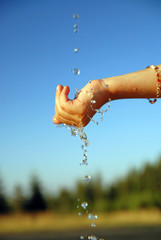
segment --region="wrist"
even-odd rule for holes
[[[104,100],[104,104],[112,100],[118,99],[116,97],[118,91],[117,82],[116,78],[118,77],[109,77],[111,78],[106,78],[98,80],[101,82],[102,88],[102,95]]]

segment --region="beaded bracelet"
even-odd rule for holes
[[[155,70],[157,78],[157,89],[156,98],[152,100],[148,98],[148,100],[150,104],[154,104],[157,100],[157,97],[158,99],[160,95],[161,83],[161,70],[160,72],[159,67],[152,65],[151,65],[146,68],[153,68],[151,69]]]

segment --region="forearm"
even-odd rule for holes
[[[88,124],[90,120],[97,111],[99,109],[107,102],[111,100],[133,98],[152,98],[161,97],[160,86],[159,87],[159,92],[157,92],[157,85],[160,84],[161,76],[161,72],[157,72],[159,71],[155,69],[149,68],[143,70],[119,76],[108,78],[93,80],[88,83],[83,89],[81,89],[77,97],[72,100],[69,99],[68,96],[70,90],[68,86],[63,87],[62,85],[58,85],[56,93],[55,102],[55,115],[53,118],[54,123],[57,124],[63,123],[77,127],[84,126]],[[161,65],[158,65],[159,69],[161,70]],[[159,76],[158,78],[157,73]]]
[[[150,68],[148,68],[143,70],[123,75],[109,78],[101,79],[104,81],[102,81],[104,85],[108,85],[108,88],[104,88],[105,96],[107,95],[108,96],[106,100],[106,103],[109,99],[109,95],[112,100],[120,99],[133,98],[156,98],[157,86],[157,75],[155,70]],[[158,65],[158,66],[161,72],[161,65]],[[159,98],[161,96],[161,92],[160,91],[160,95]]]

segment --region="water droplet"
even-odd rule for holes
[[[98,216],[91,213],[88,215],[88,219],[91,220],[93,220],[98,218]]]
[[[78,32],[79,28],[78,30],[78,24],[74,24],[74,32]]]
[[[82,208],[86,209],[88,205],[88,203],[86,202],[84,202],[81,204]]]
[[[82,141],[83,140],[87,140],[87,135],[85,134],[81,136]]]
[[[89,165],[87,163],[87,159],[88,158],[84,159],[81,161],[81,165]]]
[[[84,239],[84,236],[82,235],[81,234],[80,239]]]
[[[94,219],[94,215],[90,213],[88,216],[89,221],[90,220],[93,220]]]
[[[86,147],[83,145],[81,145],[81,148],[84,149]]]
[[[91,103],[94,104],[96,103],[96,100],[91,100]]]
[[[75,98],[77,98],[79,94],[81,91],[80,91],[76,88]]]
[[[74,48],[74,53],[78,53],[79,52],[79,48]]]
[[[78,24],[74,24],[74,28],[78,28]]]
[[[104,117],[101,117],[101,121],[105,120],[104,119]]]
[[[72,70],[75,75],[80,75],[80,69],[76,68],[75,68]]]
[[[87,154],[85,153],[84,152],[84,157],[87,158]]]
[[[91,223],[92,228],[93,227],[96,227],[96,224],[95,223]]]
[[[93,235],[87,237],[89,238],[87,239],[92,240],[97,240],[97,237]]]
[[[80,212],[77,214],[80,216],[83,214]]]
[[[108,88],[109,87],[107,83],[105,86],[105,88]]]
[[[72,128],[71,129],[71,135],[73,136],[77,136],[77,130]]]
[[[87,175],[82,179],[86,182],[89,182],[91,180],[91,176]]]
[[[77,14],[73,14],[73,19],[79,19],[79,15]]]
[[[77,208],[79,208],[79,205],[77,205]]]
[[[89,146],[90,143],[87,139],[85,142],[85,146]]]

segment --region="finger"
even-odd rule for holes
[[[62,103],[62,104],[68,101],[69,100],[68,95],[70,91],[70,88],[67,86],[65,86],[62,90],[60,96],[60,103]]]
[[[61,124],[62,122],[56,118],[55,114],[53,117],[53,122],[56,124]]]
[[[58,118],[57,115],[56,117],[58,110],[57,112],[57,108],[59,108],[59,101],[60,95],[63,89],[63,86],[62,85],[58,85],[56,90],[55,99],[55,113],[56,113],[53,118],[53,122],[56,124],[62,123],[61,122]]]
[[[63,86],[62,85],[58,85],[56,91],[55,99],[57,102],[57,98],[58,100],[63,89]]]
[[[60,102],[59,98],[60,100],[60,95],[63,89],[63,86],[62,85],[58,85],[56,90],[55,99],[55,111],[57,114],[57,108],[59,108],[59,100]]]

